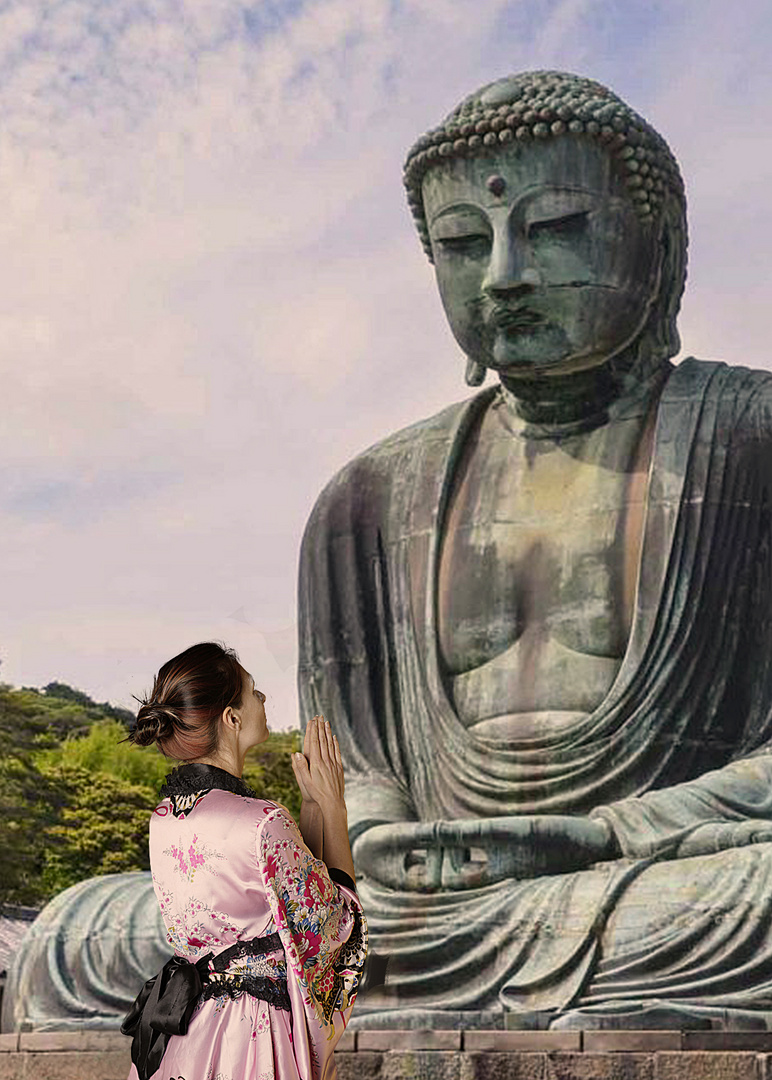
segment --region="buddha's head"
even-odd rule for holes
[[[496,81],[466,98],[440,126],[419,139],[408,156],[404,172],[408,198],[426,253],[434,264],[441,297],[453,333],[468,359],[467,381],[477,385],[491,367],[508,381],[582,371],[624,359],[629,364],[644,351],[649,362],[662,362],[679,349],[676,318],[685,281],[687,240],[684,190],[677,163],[662,137],[607,88],[590,80],[560,72],[530,72]]]

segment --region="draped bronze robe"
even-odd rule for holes
[[[595,711],[554,736],[525,742],[485,739],[462,727],[445,692],[437,647],[436,592],[438,553],[451,482],[469,428],[500,391],[491,388],[383,441],[347,465],[322,492],[307,526],[301,554],[299,686],[304,720],[321,711],[333,719],[345,759],[351,839],[376,824],[554,813],[599,815],[612,826],[624,858],[579,872],[433,894],[389,891],[362,877],[359,888],[375,951],[388,957],[392,1007],[429,1019],[453,1011],[517,1012],[528,1026],[534,1016],[641,1008],[648,1002],[669,1002],[688,1015],[722,1014],[763,1027],[772,1005],[772,846],[751,833],[728,841],[726,831],[745,821],[772,822],[772,522],[772,374],[689,359],[672,370],[658,405],[632,631],[617,679]],[[661,901],[633,934],[628,901],[648,880]],[[709,822],[717,831],[704,851],[679,859],[677,842]],[[357,1015],[367,1020],[364,994]]]

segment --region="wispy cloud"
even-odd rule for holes
[[[732,21],[715,0],[674,5],[630,0],[281,0],[143,0],[12,0],[0,9],[0,353],[5,405],[0,450],[3,615],[0,619],[4,679],[33,685],[56,677],[125,703],[169,654],[202,636],[232,639],[253,671],[263,667],[277,700],[274,724],[295,722],[293,674],[287,651],[293,624],[297,548],[315,495],[339,465],[381,436],[465,395],[462,367],[404,205],[399,173],[406,147],[476,85],[521,68],[559,66],[605,79],[664,131],[683,161],[693,210],[692,291],[684,312],[684,342],[700,353],[766,364],[767,330],[762,298],[770,225],[753,210],[768,185],[769,17],[764,4],[750,0]]]

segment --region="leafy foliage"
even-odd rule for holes
[[[95,704],[87,695],[61,683],[49,683],[43,692],[29,687],[19,690],[0,684],[0,902],[40,906],[61,890],[88,876],[148,868],[148,821],[164,778],[175,764],[154,748],[140,748],[124,742],[132,716],[128,711]],[[268,741],[248,753],[243,779],[263,797],[283,803],[297,819],[300,808],[300,796],[290,762],[290,752],[300,746],[299,733],[271,734]]]
[[[82,705],[89,714],[93,714],[95,718],[108,717],[119,721],[124,724],[127,728],[133,725],[135,718],[132,712],[121,707],[114,706],[107,702],[96,703],[85,693],[60,682],[51,682],[44,687],[44,693],[59,700],[69,700]]]
[[[263,798],[279,802],[286,807],[297,821],[299,817],[301,797],[291,765],[291,752],[302,745],[299,731],[286,733],[271,733],[268,740],[248,753],[244,772],[245,780],[252,767],[253,761],[260,768],[261,776],[259,783],[247,780]]]
[[[40,768],[50,770],[58,766],[84,770],[93,774],[104,773],[130,784],[146,787],[156,795],[166,775],[173,767],[175,763],[164,757],[155,747],[138,747],[123,741],[127,733],[125,727],[118,720],[102,718],[93,723],[83,735],[65,740],[56,746],[36,753],[36,762]]]
[[[32,765],[18,758],[4,757],[0,760],[0,902],[35,905],[40,897],[39,860],[43,823],[39,809],[40,776]]]
[[[90,707],[71,699],[60,699],[34,689],[16,690],[5,684],[0,684],[0,754],[22,757],[32,750],[38,748],[53,747],[69,735],[83,735],[100,715],[92,702]]]
[[[46,787],[35,763],[35,753],[42,748],[53,747],[64,737],[86,733],[92,720],[83,703],[56,699],[33,689],[16,690],[0,683],[0,901],[35,904],[40,896],[40,873],[45,823],[47,819],[40,793]]]
[[[64,762],[43,769],[49,808],[54,811],[45,830],[45,844],[41,853],[40,878],[41,896],[49,897],[87,877],[126,871],[149,869],[147,836],[149,817],[158,799],[154,791],[103,772],[95,772]]]

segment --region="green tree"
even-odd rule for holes
[[[118,720],[128,728],[133,724],[135,719],[134,715],[130,710],[113,705],[108,702],[96,703],[85,693],[60,682],[51,682],[44,687],[43,693],[54,698],[76,702],[81,705],[96,719],[106,717]]]
[[[148,828],[150,816],[157,801],[157,793],[149,788],[103,772],[94,772],[66,762],[40,768],[46,782],[47,808],[53,813],[44,830],[40,877],[40,896],[46,899],[85,878],[119,872],[149,869],[148,846]]]
[[[68,736],[85,734],[100,714],[76,701],[57,698],[34,689],[15,689],[5,684],[0,684],[0,755],[22,756],[29,751],[38,748],[52,747]]]
[[[163,780],[176,763],[164,757],[156,748],[138,748],[124,741],[132,716],[128,711],[97,704],[85,694],[62,683],[51,683],[42,691],[32,688],[16,689],[0,683],[0,902],[41,905],[62,889],[89,876],[148,868],[147,826]],[[297,818],[301,803],[290,761],[290,752],[301,745],[299,732],[272,734],[267,742],[249,752],[243,778],[262,797],[279,801]]]
[[[35,764],[34,755],[40,748],[51,747],[68,734],[79,734],[87,731],[91,721],[82,704],[55,699],[32,689],[18,690],[0,683],[0,901],[35,904],[38,898],[42,829],[45,823],[41,817],[42,809],[41,792],[46,788]]]
[[[44,692],[33,688],[16,689],[0,683],[0,902],[36,905],[48,897],[50,890],[43,882],[42,875],[47,845],[53,841],[49,831],[57,822],[72,793],[62,789],[62,783],[40,767],[49,752],[53,754],[65,743],[76,742],[89,735],[94,723],[105,719],[99,707],[89,697],[62,684],[50,684]],[[108,721],[124,735],[126,730],[115,717]]]
[[[38,804],[44,783],[31,762],[16,757],[6,756],[0,758],[0,903],[37,904],[40,896],[40,876],[41,831],[44,826]]]
[[[38,751],[34,759],[40,768],[50,769],[58,765],[84,770],[93,774],[103,773],[130,784],[145,787],[157,794],[166,776],[176,764],[161,754],[155,747],[138,747],[123,741],[127,733],[123,723],[114,719],[100,719],[95,722],[81,735],[70,737],[53,747]]]
[[[302,747],[302,739],[298,731],[283,733],[272,733],[266,742],[248,752],[245,768],[246,777],[247,765],[252,769],[253,763],[261,770],[260,787],[255,783],[251,784],[261,797],[279,802],[286,807],[297,821],[299,816],[301,796],[295,779],[290,756],[292,751]]]

